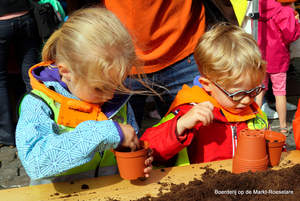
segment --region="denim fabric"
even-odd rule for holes
[[[22,16],[6,20],[0,20],[0,95],[1,99],[0,108],[0,144],[9,145],[15,145],[15,138],[14,134],[15,130],[15,123],[13,119],[13,114],[14,110],[12,110],[11,103],[8,90],[9,87],[7,70],[8,66],[7,65],[10,52],[11,45],[13,46],[18,65],[21,69],[22,76],[23,80],[26,85],[26,90],[31,90],[30,82],[29,78],[28,73],[29,68],[38,62],[38,49],[40,42],[37,26],[32,11]]]
[[[193,81],[196,76],[200,75],[197,65],[195,62],[193,54],[176,63],[160,71],[153,73],[147,75],[148,80],[153,83],[164,87],[168,89],[168,92],[155,85],[150,85],[153,89],[159,93],[163,93],[161,96],[163,100],[162,102],[158,96],[154,96],[155,103],[157,110],[161,117],[165,115],[178,92],[182,87],[185,84],[189,85],[190,87],[193,86]],[[147,96],[143,95],[132,95],[129,101],[134,111],[135,117],[139,127],[141,127]],[[132,90],[148,90],[139,81],[132,79],[129,84],[129,79],[125,80]]]

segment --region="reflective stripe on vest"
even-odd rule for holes
[[[190,165],[190,161],[189,160],[187,148],[185,148],[181,150],[177,155],[176,161],[175,162],[175,166],[181,166]]]
[[[269,127],[267,116],[262,110],[263,116],[262,116],[258,113],[256,114],[256,118],[251,119],[247,121],[247,125],[249,129],[253,130],[258,129],[267,130]]]

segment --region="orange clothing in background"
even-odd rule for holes
[[[201,1],[183,0],[148,0],[144,1],[140,0],[102,0],[103,4],[118,17],[127,28],[132,35],[136,43],[137,55],[141,57],[144,61],[144,69],[145,73],[149,73],[156,72],[171,65],[193,53],[196,44],[200,36],[204,34],[205,28],[205,12],[204,7]],[[133,68],[132,73],[136,74],[135,68]]]
[[[297,151],[298,150],[300,150],[300,100],[299,98],[298,104],[298,108],[295,114],[295,117],[293,121],[293,127],[294,139]]]

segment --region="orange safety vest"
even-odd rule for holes
[[[295,118],[293,122],[293,127],[294,139],[297,151],[299,148],[300,150],[300,100],[298,103],[298,108],[295,114]]]

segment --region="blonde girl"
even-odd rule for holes
[[[131,107],[128,102],[130,95],[126,95],[131,92],[123,83],[125,79],[130,73],[133,66],[138,69],[139,60],[136,54],[131,36],[113,13],[99,6],[76,11],[69,18],[49,39],[45,45],[42,52],[43,62],[32,67],[29,72],[34,90],[25,96],[19,106],[19,120],[16,132],[16,143],[21,161],[27,173],[31,178],[31,185],[54,182],[65,181],[118,173],[115,158],[109,150],[122,146],[129,147],[133,150],[140,148],[137,134],[138,128]],[[149,157],[145,162],[148,166],[144,171],[147,178],[152,168],[151,163],[153,159],[150,150]]]

